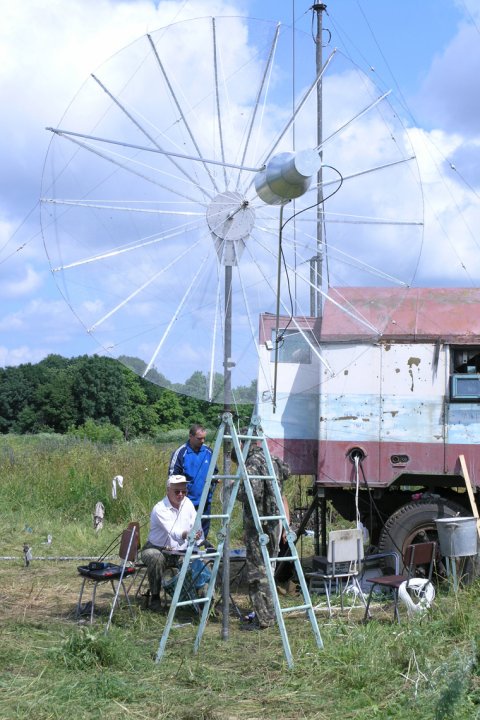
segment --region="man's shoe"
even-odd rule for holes
[[[248,623],[241,623],[240,626],[240,630],[243,631],[256,631],[260,630],[260,627],[257,622],[250,622]]]
[[[208,541],[209,540],[204,540],[203,545],[204,548],[207,553],[210,552],[215,552],[216,550],[215,546]]]
[[[273,625],[268,625],[260,624],[256,621],[252,621],[254,622],[245,623],[241,623],[240,626],[240,630],[243,631],[261,631],[267,629]]]
[[[205,598],[207,597],[208,589],[208,583],[207,583],[196,589],[196,591],[198,598]]]
[[[153,598],[155,599],[151,599],[149,604],[148,609],[153,612],[161,612],[162,608],[161,602],[159,598]]]

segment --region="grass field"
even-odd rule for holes
[[[258,633],[240,631],[238,619],[231,617],[229,639],[221,640],[221,619],[213,618],[207,626],[198,655],[193,654],[196,621],[184,610],[184,626],[172,631],[162,663],[154,661],[166,615],[149,613],[139,602],[132,620],[124,607],[116,611],[110,632],[104,634],[110,599],[106,590],[99,593],[98,607],[101,612],[92,626],[74,620],[80,582],[75,561],[34,561],[25,568],[21,554],[22,544],[30,541],[34,555],[98,555],[130,519],[143,517],[163,491],[164,459],[169,451],[150,444],[103,448],[48,439],[16,439],[8,437],[0,441],[0,475],[2,555],[20,558],[0,561],[0,719],[131,718],[192,720],[323,719],[470,720],[480,717],[480,685],[478,657],[480,638],[480,590],[477,583],[456,593],[446,585],[438,589],[435,602],[427,616],[396,624],[391,623],[391,608],[374,607],[374,619],[364,626],[362,609],[338,612],[330,620],[322,609],[317,615],[325,649],[317,650],[309,624],[301,616],[286,620],[295,666],[287,669],[277,627]],[[91,521],[94,502],[104,497],[107,508],[107,523],[100,536],[94,534]],[[108,500],[112,476],[119,473],[125,476],[124,494],[116,501]],[[233,596],[243,611],[248,609],[248,600],[241,591]],[[48,533],[53,537],[51,545],[43,544]]]

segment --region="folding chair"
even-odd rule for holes
[[[343,611],[343,596],[349,583],[365,605],[365,599],[358,580],[359,574],[362,568],[362,562],[364,557],[363,538],[361,530],[357,529],[336,530],[329,533],[327,557],[316,556],[313,563],[314,571],[305,575],[309,578],[309,587],[311,594],[323,587],[325,592],[330,618],[332,614],[330,598],[332,587],[332,582],[336,583],[340,590],[340,599],[341,607]]]
[[[199,589],[204,586],[209,582],[211,575],[211,571],[209,566],[214,560],[209,561],[208,555],[204,555],[203,559],[196,558],[191,561],[185,577],[181,592],[179,598],[179,602],[191,601],[199,598]],[[162,588],[167,596],[172,598],[174,594],[180,570],[181,555],[180,554],[178,564],[167,568],[162,579]],[[198,605],[192,604],[194,610],[197,614],[201,614]]]
[[[424,580],[424,587],[431,582],[436,549],[436,542],[426,542],[408,546],[403,559],[403,563],[407,572],[371,578],[366,578],[366,582],[372,583],[367,602],[364,619],[365,621],[370,618],[369,608],[373,592],[376,586],[393,590],[394,606],[394,618],[400,623],[400,618],[398,609],[399,593],[400,587],[404,592],[408,592],[410,584],[412,588],[416,585],[415,581],[418,580],[418,569],[421,565],[424,569],[421,579]]]
[[[119,598],[120,589],[122,590],[131,614],[133,614],[127,589],[124,580],[127,576],[133,576],[136,571],[136,567],[128,564],[129,562],[134,563],[136,559],[139,545],[139,523],[131,523],[121,534],[119,550],[119,558],[123,561],[121,565],[99,560],[77,568],[82,580],[76,611],[77,619],[82,613],[82,600],[86,583],[89,582],[93,584],[90,605],[90,625],[93,621],[97,588],[101,584],[110,583],[114,595],[106,630],[109,628],[113,614]]]

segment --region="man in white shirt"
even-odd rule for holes
[[[167,495],[155,505],[151,513],[150,522],[150,530],[147,541],[142,549],[141,555],[143,563],[147,566],[147,570],[151,594],[150,609],[156,611],[160,609],[160,595],[162,575],[166,567],[178,566],[178,553],[184,552],[188,545],[187,537],[193,526],[196,516],[196,511],[191,501],[186,497],[187,489],[187,482],[184,475],[171,475],[167,481]],[[196,541],[202,540],[203,535],[201,529],[196,533]]]

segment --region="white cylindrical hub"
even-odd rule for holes
[[[271,158],[265,167],[257,175],[255,179],[255,186],[258,196],[266,203],[272,205],[282,204],[303,195],[310,186],[312,178],[319,171],[321,164],[318,152],[314,150],[303,150],[296,153],[290,152],[281,153]]]

